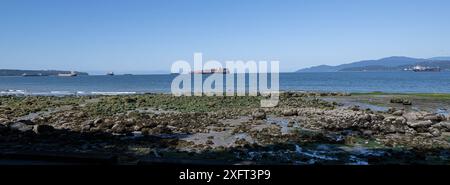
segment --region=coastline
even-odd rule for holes
[[[450,122],[447,109],[442,112],[433,111],[435,107],[450,107],[449,94],[411,94],[367,93],[283,92],[279,106],[274,108],[259,108],[260,97],[177,97],[164,93],[100,96],[1,96],[0,116],[1,151],[17,153],[68,152],[77,157],[77,153],[91,153],[95,156],[102,155],[114,155],[118,160],[114,163],[123,164],[145,163],[156,159],[173,161],[192,160],[239,163],[248,162],[255,164],[420,164],[448,163],[449,154],[445,152],[450,148]],[[30,142],[34,144],[32,148],[27,147]]]

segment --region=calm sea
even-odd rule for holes
[[[341,92],[369,92],[380,91],[384,92],[425,93],[450,93],[450,72],[422,72],[418,73],[412,72],[332,72],[328,73],[280,73],[280,90],[299,90]],[[94,94],[123,94],[153,92],[170,92],[171,82],[176,75],[127,75],[105,76],[93,76],[59,77],[52,76],[42,77],[0,77],[0,95],[17,94],[45,95]]]

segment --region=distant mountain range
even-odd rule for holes
[[[23,74],[35,76],[55,76],[59,74],[67,74],[71,73],[71,71],[53,70],[25,70],[7,69],[0,69],[0,76],[22,76]],[[88,73],[84,72],[80,72],[74,71],[79,75],[88,75]]]
[[[329,72],[352,71],[399,71],[418,65],[425,67],[438,67],[445,71],[450,71],[450,57],[435,57],[427,59],[404,57],[395,56],[391,57],[384,58],[377,60],[367,60],[361,61],[345,64],[335,66],[323,65],[316,66],[308,68],[301,69],[296,72]]]

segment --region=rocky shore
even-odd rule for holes
[[[450,120],[448,115],[422,107],[411,108],[415,102],[414,98],[403,100],[396,97],[382,96],[386,110],[374,110],[357,103],[345,105],[336,100],[364,100],[376,97],[372,95],[363,98],[345,93],[286,92],[281,94],[279,106],[272,108],[259,108],[260,97],[176,97],[166,94],[154,94],[111,96],[54,97],[32,96],[0,96],[0,150],[4,153],[59,153],[103,155],[114,155],[118,164],[137,164],[161,160],[179,160],[222,161],[228,163],[273,164],[450,164]],[[450,100],[439,100],[439,106],[450,107]]]

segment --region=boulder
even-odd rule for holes
[[[88,124],[84,124],[86,125],[81,125],[81,131],[83,132],[87,132],[91,130],[92,126]]]
[[[383,120],[384,122],[388,124],[391,124],[398,118],[394,116],[388,116],[390,117],[385,117]]]
[[[441,136],[441,133],[439,129],[435,128],[430,128],[429,131],[432,136],[437,137]]]
[[[252,118],[255,120],[259,120],[266,119],[266,113],[262,111],[256,111],[252,113]]]
[[[91,120],[87,120],[85,121],[84,121],[80,124],[83,125],[95,126],[94,122],[96,122]]]
[[[406,118],[402,117],[397,117],[394,122],[394,124],[400,125],[401,124],[406,124],[407,122]]]
[[[285,116],[296,116],[298,114],[297,110],[293,109],[286,109],[282,111],[282,115]]]
[[[5,118],[0,118],[0,123],[1,125],[5,125],[9,120]]]
[[[420,120],[418,119],[423,117],[421,113],[419,112],[414,111],[410,112],[407,112],[402,115],[409,121]]]
[[[144,126],[141,124],[137,124],[133,126],[134,131],[140,131]]]
[[[427,114],[429,115],[425,115],[423,119],[425,120],[429,120],[433,122],[440,122],[445,120],[445,116],[438,114]]]
[[[118,133],[125,133],[126,131],[125,125],[123,124],[117,123],[113,125],[111,129],[113,131],[111,132]]]
[[[438,123],[432,126],[435,128],[439,129],[444,132],[449,132],[450,130],[450,122],[442,122]]]
[[[401,116],[405,113],[404,112],[403,110],[396,110],[398,111],[394,111],[392,114],[392,115],[397,116]]]
[[[433,122],[429,120],[425,120],[425,121],[412,122],[408,122],[408,126],[415,128],[425,128],[429,127],[433,125]]]
[[[93,123],[96,125],[101,124],[99,123],[103,123],[103,119],[99,118],[98,118],[96,119],[95,119]]]
[[[450,129],[450,122],[441,122],[440,124],[444,127],[448,129]]]
[[[406,128],[405,133],[409,135],[416,135],[417,133],[417,131],[412,128]]]

